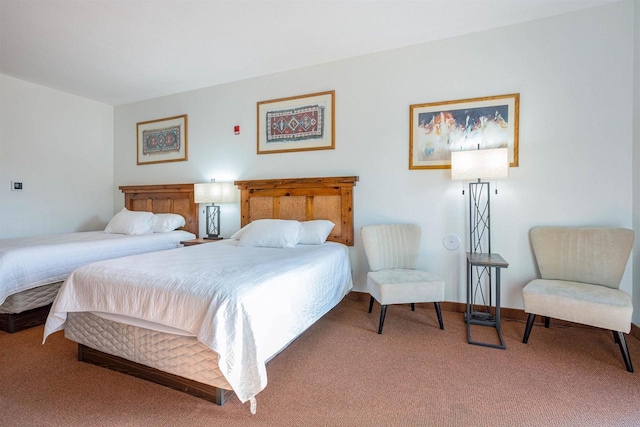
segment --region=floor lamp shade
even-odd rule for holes
[[[497,149],[485,149],[479,150],[457,151],[451,152],[451,172],[453,180],[499,179],[507,178],[509,173],[508,148],[499,148]]]
[[[229,182],[212,182],[208,183],[198,183],[194,184],[194,202],[200,204],[212,203],[206,207],[207,222],[206,231],[208,239],[218,239],[220,234],[220,207],[214,203],[226,203],[235,202],[237,192],[233,183]]]

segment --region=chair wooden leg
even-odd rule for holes
[[[618,335],[616,331],[612,331],[615,343],[619,345],[620,343],[620,339],[619,341]]]
[[[523,339],[523,343],[527,344],[531,331],[536,315],[532,313],[531,312],[528,316],[526,327]]]
[[[370,298],[368,313],[371,313],[372,311],[373,306],[374,302],[374,298],[372,295]]]
[[[627,370],[632,373],[634,372],[633,369],[628,348],[624,334],[624,333],[618,331],[614,331],[614,333],[618,338],[618,342]]]
[[[444,330],[444,328],[441,310],[439,302],[434,302],[435,309],[436,311],[439,324],[441,330]]]
[[[381,308],[380,319],[378,331],[378,334],[381,334],[382,332],[384,321],[386,313],[387,305],[382,305]]]
[[[411,303],[411,310],[414,311],[415,311],[415,303]]]
[[[550,317],[546,316],[545,317],[545,328],[547,328],[547,330],[550,326]]]

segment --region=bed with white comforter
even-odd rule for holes
[[[220,371],[240,400],[244,402],[259,393],[267,385],[266,362],[337,304],[353,288],[348,248],[340,243],[328,242],[318,245],[299,245],[289,248],[242,247],[236,239],[94,263],[76,269],[64,283],[54,302],[45,326],[44,340],[48,335],[65,328],[69,313],[90,312],[105,319],[174,335],[192,336],[216,354]]]
[[[110,234],[103,231],[83,232],[22,238],[4,239],[0,240],[0,306],[9,296],[27,290],[62,281],[77,267],[91,262],[149,252],[175,248],[179,246],[179,241],[194,239],[194,234],[181,230],[165,233],[156,233],[141,235]]]

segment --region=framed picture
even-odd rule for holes
[[[167,118],[137,123],[137,165],[153,164],[167,162],[186,161],[188,157],[187,144],[187,115],[182,115]]]
[[[262,154],[329,149],[335,149],[334,129],[335,107],[335,91],[327,91],[318,93],[258,102],[257,107],[257,153]]]
[[[519,94],[503,95],[414,105],[410,105],[410,130],[409,169],[447,169],[451,167],[450,152],[475,149],[508,148],[510,167],[518,166],[519,99]]]

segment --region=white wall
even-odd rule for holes
[[[625,2],[518,25],[198,90],[114,108],[115,185],[282,177],[359,175],[360,179],[355,189],[356,244],[352,253],[356,290],[364,290],[366,264],[359,235],[360,226],[381,222],[416,222],[423,228],[422,249],[419,266],[437,273],[447,281],[446,299],[464,302],[467,197],[461,195],[462,183],[451,181],[449,170],[408,170],[409,105],[520,92],[520,167],[512,168],[510,179],[499,183],[499,196],[492,195],[492,249],[511,263],[503,273],[503,306],[522,308],[521,288],[537,274],[527,232],[533,226],[545,224],[632,226],[633,3]],[[336,150],[264,155],[256,155],[256,102],[332,89],[336,91]],[[136,166],[136,122],[178,115],[189,114],[189,162]],[[237,212],[224,205],[223,234],[227,236],[238,228]],[[442,238],[453,232],[465,242],[457,252],[449,252],[442,246]],[[620,287],[631,292],[630,266]],[[114,211],[122,206],[122,196],[116,191]],[[233,136],[233,125],[241,125],[241,135]]]
[[[5,238],[102,229],[113,214],[113,107],[73,95],[6,76],[0,74],[0,238]],[[10,190],[10,181],[22,181],[25,189],[20,192]]]

